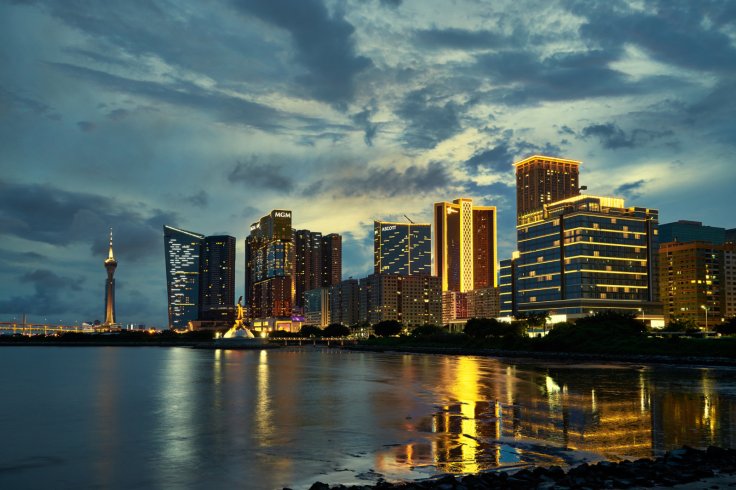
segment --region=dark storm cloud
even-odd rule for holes
[[[89,132],[93,131],[96,127],[95,123],[88,121],[78,121],[77,126],[84,132]]]
[[[736,49],[727,34],[713,27],[714,23],[718,25],[733,22],[735,8],[728,2],[695,2],[663,0],[645,2],[647,9],[633,8],[618,2],[604,3],[578,2],[573,8],[574,13],[587,19],[580,27],[580,33],[583,38],[597,42],[607,50],[616,50],[625,44],[636,45],[643,49],[656,60],[690,69],[734,73],[736,69]]]
[[[227,177],[230,181],[246,185],[254,190],[260,188],[285,192],[289,192],[294,188],[294,183],[291,178],[286,175],[286,171],[283,165],[276,162],[274,157],[267,160],[257,156],[252,156],[243,161],[238,161],[230,170]]]
[[[353,115],[352,118],[353,122],[363,129],[364,135],[364,141],[367,146],[373,146],[373,140],[376,135],[378,128],[378,124],[372,123],[370,119],[373,114],[377,111],[377,108],[374,101],[372,101],[370,106],[366,106],[363,110]]]
[[[635,199],[641,196],[642,189],[648,181],[644,180],[636,180],[638,181],[623,184],[614,189],[614,194],[618,195],[622,195],[626,197],[631,199]]]
[[[332,180],[322,179],[316,181],[307,187],[304,192],[305,195],[312,195],[316,193],[328,193],[334,196],[353,197],[372,196],[395,197],[401,195],[419,195],[428,193],[451,186],[456,183],[444,165],[438,162],[431,162],[426,166],[412,165],[403,170],[397,170],[393,168],[375,168],[363,169],[355,168],[350,177],[337,178]]]
[[[0,87],[0,109],[4,106],[12,106],[18,108],[21,112],[33,114],[39,116],[43,116],[50,119],[59,119],[59,115],[55,109],[44,102],[35,98],[19,93],[14,92],[1,86]]]
[[[65,191],[47,184],[42,185],[7,182],[0,181],[0,235],[16,236],[27,240],[63,246],[75,243],[90,243],[93,255],[101,256],[107,254],[107,237],[109,228],[114,227],[117,249],[123,257],[135,260],[157,253],[161,244],[161,226],[175,222],[177,216],[158,210],[143,210],[145,214],[130,209],[130,207],[104,196],[84,193]]]
[[[425,48],[438,49],[451,49],[468,50],[481,48],[486,49],[502,46],[508,44],[508,39],[504,36],[498,34],[491,31],[473,31],[455,28],[442,29],[434,28],[433,29],[419,30],[414,34],[414,38],[417,43]]]
[[[460,105],[454,102],[432,94],[431,89],[424,88],[412,92],[407,95],[396,110],[396,114],[404,120],[406,127],[401,137],[405,146],[424,149],[433,148],[436,144],[457,134],[461,129],[460,115],[461,111]]]
[[[493,100],[510,105],[532,104],[541,101],[574,100],[587,98],[637,93],[645,90],[654,85],[654,80],[648,79],[638,82],[631,82],[625,74],[609,67],[610,63],[618,59],[621,51],[616,49],[557,53],[546,57],[541,57],[529,51],[521,50],[509,50],[490,53],[478,57],[474,69],[486,75],[500,86],[489,93]]]
[[[140,96],[170,104],[204,112],[222,122],[246,125],[266,130],[276,131],[281,128],[279,121],[287,115],[267,106],[217,92],[206,90],[189,82],[181,80],[169,83],[161,83],[137,80],[121,77],[104,72],[83,67],[64,63],[49,63],[72,77],[89,81],[109,90]]]
[[[372,65],[371,59],[356,54],[352,35],[355,29],[338,12],[331,16],[321,0],[284,0],[277,2],[270,0],[235,0],[235,4],[245,11],[289,32],[293,39],[293,46],[296,51],[296,61],[309,70],[307,74],[298,78],[300,83],[307,88],[312,95],[321,100],[338,104],[349,102],[353,95],[354,80],[358,73]]]
[[[603,124],[596,124],[590,125],[582,129],[581,134],[583,138],[594,137],[598,139],[603,147],[608,149],[633,148],[644,145],[654,140],[674,135],[671,130],[655,131],[638,128],[633,130],[628,134],[614,123],[607,123]]]
[[[497,140],[495,146],[489,149],[481,150],[477,152],[467,160],[464,164],[471,175],[476,175],[480,170],[484,169],[491,170],[497,173],[504,173],[512,171],[512,165],[516,159],[527,157],[533,154],[556,155],[560,155],[561,151],[560,147],[548,142],[543,145],[539,145],[523,140],[513,139],[513,131],[507,130],[502,133],[502,139]]]
[[[0,313],[13,314],[27,313],[40,315],[59,314],[67,313],[75,310],[78,306],[68,299],[61,300],[61,296],[68,298],[68,291],[80,291],[83,280],[81,277],[75,278],[60,276],[48,269],[37,269],[19,276],[15,279],[21,283],[32,284],[34,291],[31,295],[15,296],[0,302]]]

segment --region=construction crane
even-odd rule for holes
[[[414,222],[406,215],[403,216],[412,224],[414,224]]]

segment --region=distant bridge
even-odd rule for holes
[[[37,335],[41,334],[46,335],[68,332],[91,333],[97,331],[94,327],[90,326],[43,324],[45,323],[29,323],[7,322],[0,322],[0,334],[9,334],[7,333],[26,335]]]

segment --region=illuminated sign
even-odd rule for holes
[[[386,231],[391,231],[396,229],[397,227],[396,225],[392,225],[390,226],[383,226],[381,230],[385,232]]]
[[[274,217],[279,218],[291,218],[291,212],[289,211],[275,211],[274,213]]]

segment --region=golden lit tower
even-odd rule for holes
[[[541,210],[545,204],[580,195],[579,178],[579,169],[580,161],[535,155],[515,163],[517,187],[517,224],[519,224],[522,216],[534,211]]]
[[[465,292],[497,286],[497,263],[496,206],[473,206],[472,199],[462,198],[452,202],[434,203],[435,239],[434,243],[435,257],[435,275],[440,277],[443,291]]]
[[[117,266],[117,262],[114,256],[113,249],[112,228],[110,231],[110,238],[108,258],[104,260],[104,265],[107,271],[106,291],[105,310],[105,318],[104,325],[110,325],[115,324],[115,302],[114,298],[115,292],[115,281],[113,276]]]

